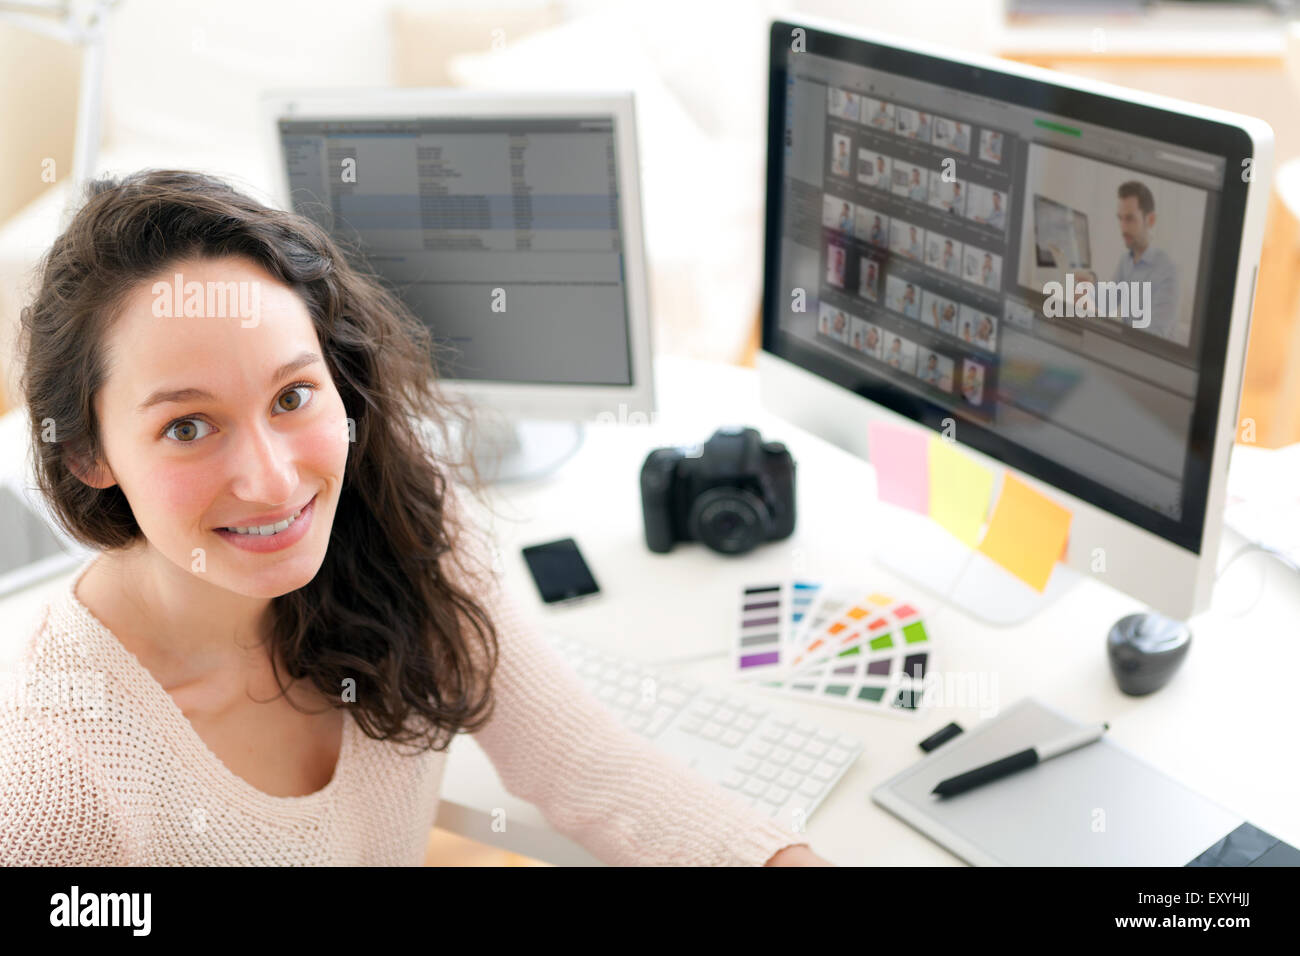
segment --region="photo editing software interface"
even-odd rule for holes
[[[446,374],[461,380],[600,385],[631,385],[631,359],[614,117],[305,119],[280,121],[279,129],[293,210],[312,219],[364,258],[366,264],[431,330],[437,343],[453,350]]]
[[[987,428],[1006,440],[1114,490],[1136,506],[1177,522],[1182,514],[1212,240],[1226,168],[1225,159],[974,94],[807,53],[792,56],[786,78],[782,199],[779,328],[798,344],[850,367],[840,381],[861,381],[865,372]],[[802,312],[796,306],[796,289],[807,291]]]

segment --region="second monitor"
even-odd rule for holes
[[[590,96],[492,95],[470,91],[405,90],[401,91],[275,95],[268,101],[282,202],[321,225],[392,289],[431,332],[450,360],[442,370],[453,386],[482,406],[509,419],[495,434],[492,472],[498,480],[535,475],[563,460],[574,448],[574,424],[617,410],[647,413],[654,409],[650,337],[632,95]]]

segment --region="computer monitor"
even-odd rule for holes
[[[868,458],[868,421],[904,418],[956,439],[977,460],[1023,479],[1073,513],[1067,552],[1052,579],[1091,574],[1170,616],[1185,619],[1209,604],[1267,197],[1273,133],[1262,121],[996,59],[977,57],[810,20],[771,25],[763,347],[758,359],[762,402],[776,413]],[[948,561],[929,554],[910,564],[945,566],[944,580],[990,620],[1020,620],[1006,589],[957,586]],[[1063,236],[1062,259],[1043,266],[1034,241],[1046,228]],[[944,374],[923,376],[917,356],[934,353]],[[1093,308],[1075,297],[1091,281]],[[1056,207],[1055,225],[1043,220],[1044,201]],[[976,342],[961,334],[964,322],[980,329]]]
[[[650,413],[654,407],[647,283],[642,235],[636,132],[631,94],[592,95],[510,94],[438,89],[272,94],[265,99],[281,203],[321,224],[397,294],[452,357],[442,370],[446,383],[491,413],[481,422],[490,437],[477,448],[481,468],[497,481],[537,476],[562,461],[575,447],[585,420]]]

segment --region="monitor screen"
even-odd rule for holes
[[[1200,546],[1245,197],[1242,157],[1250,157],[1250,138],[1232,127],[835,34],[806,29],[806,48],[791,51],[792,24],[773,25],[764,312],[764,349],[935,429],[951,428],[959,440],[1195,552]]]
[[[614,117],[357,118],[282,119],[278,124],[292,209],[318,222],[385,282],[428,327],[444,350],[442,373],[462,381],[582,385],[629,385],[633,380]]]

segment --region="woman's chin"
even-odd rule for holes
[[[248,555],[252,560],[239,567],[242,562],[230,562],[217,573],[217,582],[227,589],[250,598],[273,599],[303,588],[313,580],[324,562],[325,550],[322,546],[319,551],[304,549],[299,553],[278,557],[274,555]],[[260,562],[264,567],[256,567]]]
[[[255,574],[243,574],[232,572],[227,589],[251,598],[264,599],[273,599],[303,588],[313,580],[320,566],[320,562],[309,568],[299,568],[296,561],[294,567],[278,568]]]

